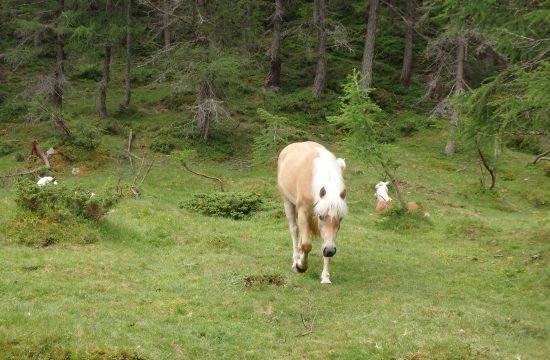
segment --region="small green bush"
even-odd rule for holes
[[[540,143],[540,138],[535,135],[514,135],[506,141],[507,148],[508,147],[515,150],[534,155],[540,154],[543,150]]]
[[[68,139],[69,143],[74,146],[86,150],[94,150],[100,145],[101,141],[101,136],[106,132],[101,126],[95,125],[83,119],[72,126],[71,127],[72,137]]]
[[[209,216],[218,216],[231,218],[237,220],[242,219],[261,209],[263,204],[263,200],[258,194],[243,192],[220,192],[208,194],[202,193],[193,195],[193,198],[182,203],[180,207]]]
[[[27,109],[26,105],[12,101],[8,101],[0,102],[0,123],[14,122],[18,119],[20,115],[24,113]]]
[[[12,153],[16,151],[17,150],[17,146],[15,142],[11,141],[0,141],[0,156],[4,156]]]
[[[73,77],[77,79],[88,80],[96,81],[102,78],[102,73],[100,69],[94,64],[83,64],[78,67],[78,68],[75,75]]]
[[[524,192],[524,196],[531,204],[537,208],[542,208],[550,206],[550,197],[547,192],[541,189],[531,189]]]
[[[161,138],[157,138],[152,141],[152,142],[149,147],[153,152],[166,154],[170,154],[176,147],[176,146],[173,140],[169,139]]]
[[[394,206],[382,214],[383,221],[380,222],[376,225],[382,229],[399,232],[420,231],[426,231],[429,229],[433,228],[433,223],[430,218],[425,216],[420,212],[404,212],[400,206]]]
[[[80,218],[94,220],[98,220],[118,201],[120,196],[114,191],[109,190],[91,197],[91,192],[80,187],[71,188],[60,185],[54,185],[38,186],[29,179],[25,179],[18,182],[16,192],[16,203],[20,206],[42,217],[57,221],[61,221],[72,218]]]

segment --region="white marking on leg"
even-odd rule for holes
[[[324,263],[323,270],[321,276],[321,283],[324,284],[331,284],[331,282],[329,278],[330,277],[329,268],[330,258],[328,257],[324,257]]]

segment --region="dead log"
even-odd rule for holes
[[[37,140],[35,138],[32,142],[31,156],[35,155],[42,159],[44,163],[46,168],[50,169],[50,164],[48,159],[46,155],[41,148]]]

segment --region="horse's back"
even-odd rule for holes
[[[278,185],[281,192],[286,198],[295,204],[300,201],[308,203],[311,203],[312,199],[311,188],[313,172],[313,167],[314,159],[320,156],[317,148],[325,148],[321,145],[311,141],[306,142],[292,143],[285,147],[281,152],[278,159]]]

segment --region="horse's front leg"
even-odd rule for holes
[[[298,228],[296,222],[296,206],[286,199],[284,199],[284,207],[289,226],[289,230],[293,244],[293,252],[292,261],[293,259],[292,267],[293,271],[297,272],[297,263],[300,258],[300,246],[298,236]]]
[[[330,261],[330,257],[324,257],[324,263],[323,270],[321,276],[321,283],[324,284],[331,284],[331,282],[329,278],[330,276],[329,269]]]
[[[309,227],[309,219],[308,215],[307,210],[302,207],[298,207],[298,224],[300,231],[300,245],[299,258],[296,264],[296,271],[301,272],[305,272],[308,267],[308,255],[312,248]]]

